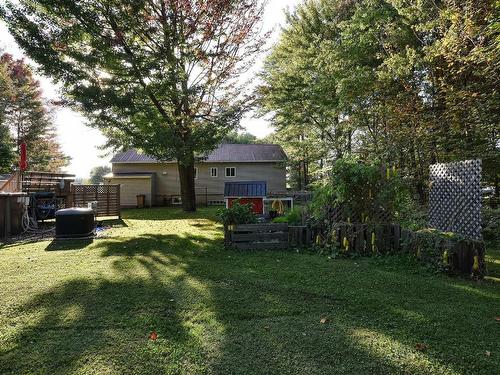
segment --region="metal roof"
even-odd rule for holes
[[[221,144],[218,148],[211,152],[204,158],[203,162],[211,163],[218,162],[281,162],[287,159],[286,155],[281,146],[273,144]],[[141,153],[133,149],[115,155],[110,163],[156,163],[159,161],[154,158]]]
[[[131,172],[127,173],[110,173],[104,176],[104,178],[112,179],[115,178],[152,178],[154,174],[155,173],[150,173],[146,172],[142,173]]]
[[[225,182],[224,197],[265,197],[267,194],[267,183],[263,181],[254,181],[250,182]]]

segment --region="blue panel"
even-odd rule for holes
[[[224,192],[225,197],[265,197],[267,194],[267,183],[264,181],[259,181],[255,182],[226,182]]]

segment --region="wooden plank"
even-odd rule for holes
[[[307,227],[305,226],[289,226],[288,237],[288,239],[290,246],[302,246],[306,245],[307,241]]]
[[[276,232],[272,233],[244,233],[246,234],[234,233],[232,235],[232,242],[255,242],[260,241],[262,242],[275,240],[280,241],[288,241],[288,233],[282,232]]]
[[[288,224],[284,223],[286,224],[251,224],[239,225],[233,226],[232,231],[235,232],[241,231],[252,232],[260,232],[277,231],[288,232]]]
[[[356,235],[354,240],[355,244],[354,245],[356,252],[356,253],[360,254],[363,253],[364,249],[364,242],[365,240],[364,235],[365,229],[364,225],[359,224],[355,226]]]
[[[394,245],[394,250],[398,252],[401,250],[401,228],[399,225],[395,224],[393,227]]]
[[[271,243],[261,242],[248,242],[246,243],[233,243],[233,246],[238,249],[243,250],[280,250],[287,249],[288,247],[288,243],[286,242],[275,242]]]

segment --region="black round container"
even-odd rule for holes
[[[85,208],[71,208],[59,210],[55,213],[56,223],[56,238],[83,238],[93,236],[94,232],[94,214],[93,210]]]

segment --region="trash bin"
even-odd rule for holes
[[[146,196],[144,195],[137,195],[137,208],[144,208],[145,206],[145,202]]]

